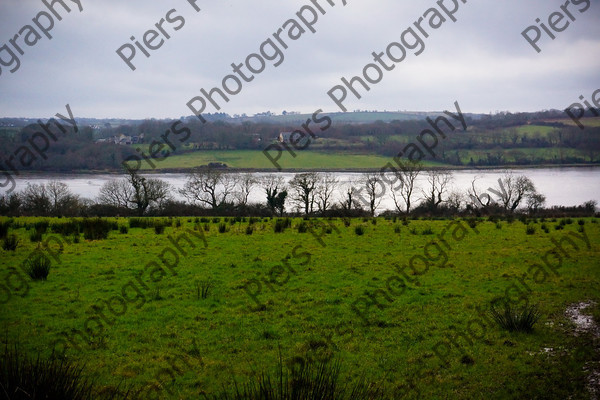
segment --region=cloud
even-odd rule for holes
[[[223,78],[232,73],[232,63],[242,63],[249,54],[258,52],[261,44],[275,33],[309,1],[280,2],[276,0],[196,2],[203,9],[198,14],[186,0],[149,2],[140,0],[94,2],[82,0],[83,12],[79,12],[72,0],[64,0],[74,10],[55,23],[50,41],[45,37],[32,47],[24,46],[19,70],[11,74],[3,65],[0,77],[0,116],[49,117],[69,103],[78,117],[164,118],[191,115],[185,103],[200,92],[220,85]],[[540,39],[541,53],[537,53],[520,34],[538,18],[547,24],[550,13],[560,10],[563,1],[531,0],[525,4],[518,0],[494,1],[461,2],[454,22],[448,21],[436,30],[430,30],[425,51],[419,56],[410,55],[359,100],[348,101],[348,109],[441,110],[458,100],[467,112],[485,112],[498,110],[525,111],[565,107],[582,95],[588,97],[599,87],[600,49],[600,5],[592,2],[585,12],[577,11],[584,6],[568,5],[575,20],[553,40],[547,37]],[[428,8],[437,6],[435,1],[416,2],[404,0],[349,0],[344,8],[340,0],[332,7],[324,0],[318,0],[325,12],[314,26],[316,33],[308,32],[295,42],[288,39],[284,62],[278,68],[270,64],[227,103],[223,102],[222,111],[230,114],[290,110],[312,113],[317,108],[339,111],[326,94],[343,77],[350,78],[361,73],[364,66],[373,60],[372,51],[383,51],[390,42],[399,40],[403,31],[419,19]],[[142,41],[145,31],[155,28],[173,7],[172,17],[181,16],[186,23],[176,31],[174,23],[163,22],[163,27],[170,37],[146,58],[138,48],[135,59],[136,71],[131,71],[116,53],[118,47],[131,42],[130,36]],[[0,5],[0,45],[11,46],[10,40],[46,6],[40,1],[5,0]],[[453,0],[444,0],[450,8]]]

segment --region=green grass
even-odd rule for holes
[[[331,221],[335,228],[319,242],[309,231],[298,232],[301,219],[293,219],[291,229],[274,234],[275,219],[255,221],[253,235],[246,235],[247,222],[228,225],[229,231],[220,234],[216,227],[205,233],[207,246],[188,233],[195,248],[183,240],[176,265],[169,239],[194,228],[193,219],[182,218],[182,227],[167,226],[162,236],[149,229],[131,228],[125,234],[112,230],[106,240],[65,243],[60,254],[57,242],[52,242],[52,270],[46,281],[31,281],[19,268],[38,244],[29,242],[25,226],[40,219],[16,217],[9,231],[21,240],[16,252],[1,252],[0,285],[12,285],[12,297],[0,305],[0,321],[4,341],[18,343],[29,355],[49,355],[59,334],[83,329],[85,320],[96,333],[91,344],[66,351],[66,357],[86,364],[86,373],[108,391],[124,384],[139,388],[161,387],[165,398],[196,398],[203,393],[216,394],[234,378],[240,383],[256,380],[262,371],[275,375],[280,355],[286,364],[299,357],[316,360],[334,358],[341,361],[341,379],[358,383],[362,377],[391,391],[407,391],[412,381],[416,387],[405,398],[452,398],[557,398],[586,399],[584,363],[599,360],[590,337],[572,335],[573,327],[563,314],[567,306],[575,302],[600,299],[598,259],[600,255],[600,224],[584,224],[591,246],[590,250],[579,241],[580,249],[564,260],[559,274],[526,279],[528,299],[542,314],[532,333],[508,332],[495,324],[487,327],[480,338],[439,358],[433,349],[480,316],[477,310],[507,290],[549,251],[553,246],[552,241],[577,232],[577,222],[545,233],[537,223],[534,235],[527,235],[524,223],[503,221],[501,230],[488,221],[477,224],[477,234],[462,221],[467,233],[462,242],[452,238],[453,229],[445,234],[447,263],[434,262],[426,272],[417,276],[406,267],[403,272],[410,281],[401,295],[390,294],[385,283],[415,256],[429,254],[430,259],[443,258],[431,244],[451,221],[408,220],[408,227],[394,234],[398,223],[379,218],[376,225],[353,219],[347,227],[342,220]],[[352,311],[352,305],[368,291],[381,303],[381,309],[374,306],[360,317]],[[118,298],[127,284],[126,294],[131,301],[122,316],[112,315],[104,302],[113,298],[112,307],[119,312]],[[160,261],[159,254],[173,266],[162,275],[155,269],[153,282],[147,264]],[[102,305],[105,320],[103,332],[93,317],[93,306]],[[433,235],[410,235],[410,227],[421,233],[431,228]],[[357,225],[366,225],[364,236],[355,235]],[[600,316],[600,307],[594,306],[588,313]],[[202,284],[210,282],[210,288],[203,297]],[[109,219],[127,226],[126,219]],[[263,290],[256,294],[257,280]],[[5,300],[5,292],[0,291],[0,301]],[[253,300],[244,288],[255,294]],[[395,292],[402,288],[392,283]]]
[[[297,151],[295,159],[291,154],[284,150],[283,154],[278,162],[284,169],[349,169],[372,168],[381,168],[389,162],[390,158],[384,156],[340,153],[330,154],[312,151]],[[231,151],[201,151],[168,157],[157,166],[162,169],[171,168],[192,168],[212,162],[221,162],[227,164],[231,168],[275,169],[275,168],[268,158],[263,154],[262,150],[235,150]],[[271,151],[272,158],[277,155],[277,151]],[[144,164],[143,169],[149,169],[150,165]]]

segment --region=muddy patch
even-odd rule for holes
[[[566,309],[565,314],[575,326],[575,335],[586,334],[591,334],[596,340],[600,338],[600,328],[592,316],[584,314],[584,310],[589,307],[594,306],[596,303],[592,301],[582,302],[571,305]],[[584,370],[588,373],[587,387],[593,400],[598,400],[600,395],[600,364],[593,362],[589,362],[584,366]],[[600,347],[596,346],[596,351],[600,351]]]

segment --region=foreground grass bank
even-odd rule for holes
[[[49,227],[39,218],[15,218],[5,235],[17,235],[17,250],[0,250],[0,322],[3,342],[18,343],[29,355],[56,355],[86,363],[85,371],[106,391],[125,385],[143,390],[147,398],[194,398],[204,393],[213,394],[231,385],[233,376],[240,383],[256,380],[261,372],[275,373],[281,356],[286,367],[331,358],[341,362],[340,377],[351,383],[362,379],[386,390],[391,398],[567,398],[588,398],[585,368],[600,361],[594,336],[577,331],[564,312],[574,302],[600,301],[600,226],[595,219],[518,221],[341,219],[305,221],[296,218],[287,222],[268,219],[106,219],[107,239],[82,232],[66,219],[48,219]],[[542,313],[532,333],[508,333],[492,322],[484,309],[496,298],[527,299]],[[52,262],[47,280],[32,280],[21,267],[38,249]],[[600,316],[597,304],[585,311]]]

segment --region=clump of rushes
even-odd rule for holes
[[[156,234],[158,235],[163,234],[165,229],[165,225],[162,223],[158,223],[154,225],[154,229]]]
[[[323,399],[342,400],[377,400],[390,398],[381,385],[373,383],[369,384],[362,377],[351,384],[343,381],[340,373],[341,365],[339,361],[329,361],[305,362],[303,358],[298,357],[289,367],[284,366],[280,356],[279,364],[274,375],[264,373],[254,376],[253,380],[246,383],[241,386],[235,382],[230,386],[232,389],[210,397],[214,400],[319,400]],[[267,339],[273,337],[273,333],[265,331],[262,336]]]
[[[531,224],[529,225],[528,225],[526,229],[526,233],[527,235],[531,235],[535,234],[536,230],[535,226]]]
[[[308,229],[308,225],[306,221],[301,221],[299,225],[297,227],[298,232],[301,233],[306,233]]]
[[[25,261],[25,265],[26,271],[30,277],[34,280],[46,280],[49,274],[51,263],[50,259],[43,254],[39,250],[36,253]]]
[[[360,225],[357,225],[355,228],[355,234],[359,236],[360,236],[364,235],[365,231],[365,230],[364,226]]]
[[[3,241],[2,248],[6,251],[15,251],[18,246],[19,240],[16,235],[12,234],[7,236],[6,236]]]
[[[220,223],[218,227],[219,234],[220,233],[226,233],[228,230],[227,224],[225,223]]]
[[[528,332],[526,333],[532,332],[535,324],[540,319],[540,314],[536,306],[527,304],[521,308],[512,308],[508,301],[506,302],[503,309],[500,310],[494,306],[491,307],[490,312],[493,319],[504,329],[509,331]]]
[[[246,235],[252,235],[254,229],[252,225],[248,225],[246,228],[246,232],[245,230]]]

